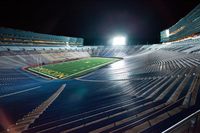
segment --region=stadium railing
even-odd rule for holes
[[[198,131],[200,127],[200,110],[197,110],[197,111],[185,118],[172,126],[162,132],[163,133],[198,133]]]

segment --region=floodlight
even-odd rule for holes
[[[126,37],[122,36],[117,36],[113,38],[112,46],[113,45],[126,45]]]
[[[166,32],[166,36],[169,37],[170,35],[169,29],[167,29]]]

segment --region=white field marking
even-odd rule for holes
[[[76,73],[70,75],[63,78],[61,79],[63,79],[76,75],[86,71],[94,69],[105,65],[109,64],[113,62],[119,61],[120,60],[115,60],[113,61],[107,62],[100,65],[98,65],[94,67],[83,70]]]
[[[48,78],[52,78],[52,79],[59,79],[55,77],[38,71],[33,69],[33,68],[30,68],[28,69],[29,72],[32,72],[36,74],[39,74],[48,77]],[[77,61],[86,60],[87,59],[71,60],[72,61],[62,62],[62,63],[58,63],[56,65],[62,65],[62,64],[67,64],[72,62],[77,62]],[[56,64],[49,64],[51,66]],[[87,61],[88,59],[93,59],[94,57],[93,58],[88,58]],[[43,66],[47,66],[48,64],[47,65],[43,65]],[[89,61],[88,61],[89,62]],[[77,71],[77,70],[76,70]],[[66,74],[67,75],[67,74]],[[68,77],[68,76],[67,76]],[[64,78],[63,79],[64,79]]]
[[[115,60],[113,62],[113,60],[109,62],[101,64],[102,65],[98,65],[94,67],[83,70],[73,74],[69,75],[66,74],[66,77],[60,79],[66,79],[67,78],[75,75],[83,72],[97,68],[108,64],[113,63],[120,60],[121,59],[117,59]],[[36,74],[40,74],[44,76],[46,76],[53,79],[59,79],[55,77],[41,72],[35,70],[31,68],[29,68],[29,71],[35,72]],[[82,60],[87,60],[85,59],[82,59],[74,61],[75,62]],[[65,63],[69,63],[73,61],[67,61],[69,62],[63,62]],[[91,64],[91,66],[95,65],[96,64]],[[91,59],[96,58],[94,57],[92,58],[88,58]]]
[[[0,96],[0,98],[2,98],[14,95],[22,93],[33,90],[40,88],[42,86],[39,86],[35,87],[28,89],[20,91],[7,94],[3,95]]]

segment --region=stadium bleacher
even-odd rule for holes
[[[162,44],[124,46],[87,46],[79,47],[60,44],[69,41],[74,44],[78,42],[77,39],[59,36],[54,36],[5,28],[1,28],[0,57],[0,132],[7,132],[16,133],[20,132],[27,133],[65,133],[69,132],[78,133],[120,132],[133,133],[139,132],[154,133],[165,131],[194,113],[200,109],[200,36],[196,35],[191,37],[182,39],[183,36],[173,34],[169,41]],[[40,66],[57,63],[71,61],[76,61],[79,59],[85,59],[92,57],[117,57],[122,59],[91,72],[74,78],[51,80],[28,71],[24,68],[31,66]],[[199,115],[179,127],[175,132],[182,132],[191,130],[198,132],[199,130],[195,125],[200,122]],[[198,26],[199,13],[199,5],[185,18],[190,19]],[[183,19],[170,29],[176,30],[179,25],[183,24],[187,25]],[[192,25],[188,24],[188,27],[179,29],[184,31],[184,37],[193,30],[185,31]],[[38,45],[34,40],[54,42],[58,42]],[[78,41],[81,44],[83,40]],[[12,39],[9,41],[5,39]]]
[[[27,31],[19,30],[8,28],[0,27],[0,45],[1,43],[6,44],[4,43],[13,44],[22,44],[26,43],[26,45],[31,45],[40,44],[44,45],[46,44],[63,45],[78,45],[82,46],[84,41],[83,38],[67,37],[63,36],[59,36],[53,35],[43,34]]]
[[[21,48],[12,48],[9,46],[1,46],[0,87],[1,85],[0,98],[0,108],[4,110],[8,116],[12,118],[11,125],[3,125],[0,130],[15,131],[21,131],[29,133],[34,132],[125,132],[137,132],[141,131],[148,132],[161,132],[193,112],[199,109],[199,72],[198,68],[200,64],[199,54],[194,52],[189,51],[189,49],[195,50],[194,46],[199,48],[198,44],[185,47],[186,43],[177,44],[165,45],[130,46],[126,46],[118,48],[110,46],[109,47],[103,46],[97,47],[69,49],[53,47],[46,51],[46,46],[39,50],[36,45],[32,50],[25,46],[21,46]],[[28,65],[32,65],[43,62],[47,63],[74,58],[84,58],[90,56],[113,57],[123,57],[123,60],[117,62],[78,78],[69,80],[47,80],[24,71],[21,68]],[[66,86],[58,96],[57,92],[65,83]],[[56,96],[50,105],[46,106],[49,100]],[[41,107],[41,112],[36,109]],[[10,47],[9,52],[6,48]]]

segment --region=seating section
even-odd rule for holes
[[[180,20],[170,27],[169,27],[163,31],[162,30],[160,34],[161,36],[160,41],[162,42],[175,41],[183,39],[194,38],[194,36],[199,35],[200,31],[200,4],[198,4],[194,9],[190,11],[187,15],[180,19]]]
[[[200,46],[198,43],[188,42],[178,42],[171,44],[155,45],[127,46],[114,47],[110,46],[99,46],[68,48],[64,47],[42,47],[42,49],[36,46],[31,47],[21,46],[21,48],[6,47],[1,47],[0,54],[0,109],[6,120],[9,118],[8,124],[1,124],[0,131],[18,131],[28,133],[33,133],[38,132],[42,133],[59,132],[153,132],[151,133],[160,132],[166,129],[200,108],[200,80],[199,76],[200,57],[198,51],[194,52]],[[121,57],[123,59],[81,77],[75,79],[65,80],[49,80],[38,77],[27,72],[23,71],[22,67],[38,64],[47,63],[53,63],[73,59],[90,57],[91,56],[114,57]]]
[[[13,68],[26,66],[42,64],[46,64],[50,63],[57,62],[65,60],[76,59],[89,57],[91,56],[87,53],[89,52],[81,52],[74,51],[68,52],[65,50],[59,50],[57,51],[7,51],[1,52],[0,58],[0,62],[1,64],[0,68]]]
[[[0,27],[0,45],[2,41],[2,43],[13,44],[13,42],[19,44],[24,44],[28,45],[39,44],[45,45],[46,44],[63,45],[83,45],[83,38],[68,37],[64,36],[51,35],[38,33],[27,31],[19,30],[8,28],[6,28]]]

